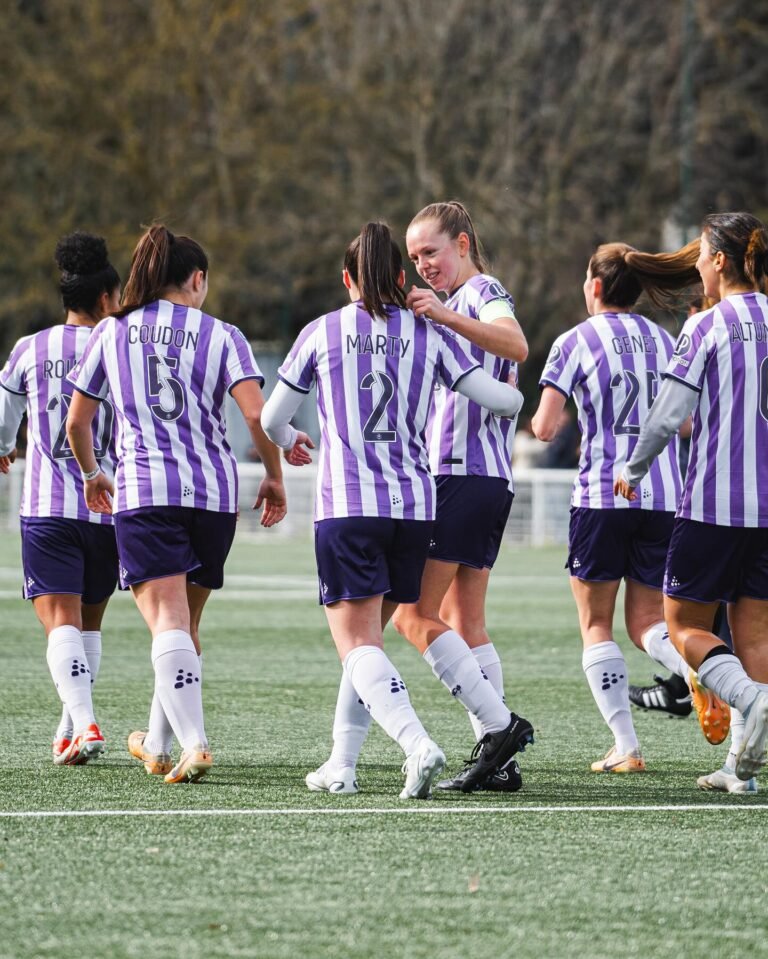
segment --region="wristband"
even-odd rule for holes
[[[88,481],[92,480],[98,476],[101,471],[100,465],[97,465],[95,469],[89,472],[81,472],[81,477],[84,481]]]

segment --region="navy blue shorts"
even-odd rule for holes
[[[419,599],[422,575],[426,562],[433,525],[433,521],[406,520],[372,517],[349,517],[322,520],[315,523],[315,546],[319,583],[319,602],[324,605],[342,600],[367,598],[382,595],[387,600],[398,603],[414,603]]]
[[[768,600],[768,529],[719,526],[678,517],[675,522],[667,560],[663,593],[671,597],[706,603],[718,601],[733,602],[740,597]]]
[[[514,497],[505,479],[481,476],[436,476],[436,518],[428,558],[463,565],[477,569],[492,568],[498,555],[503,534]]]
[[[569,532],[569,552],[566,566],[572,576],[587,581],[617,581],[626,577],[650,588],[662,589],[668,547],[674,524],[673,512],[636,509],[596,509],[571,507]]]
[[[210,589],[220,589],[224,583],[223,569],[233,541],[236,527],[236,514],[183,507],[163,506],[140,508],[117,513],[114,518],[120,564],[120,581],[124,588],[147,581],[186,573],[188,582]]]
[[[111,596],[117,586],[118,572],[118,558],[114,526],[67,518],[21,517],[23,579],[23,596],[27,599],[49,594],[64,594],[81,595],[83,604],[98,605]]]

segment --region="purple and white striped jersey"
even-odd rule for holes
[[[684,325],[670,362],[663,375],[680,381],[701,395],[694,413],[689,463],[683,495],[678,511],[680,517],[712,524],[735,527],[768,527],[768,299],[761,293],[729,295],[713,308],[690,317]]]
[[[121,318],[108,318],[97,327],[77,368],[69,375],[76,388],[88,396],[99,398],[111,393],[117,420],[117,463],[113,512],[119,512],[142,507],[170,505],[233,513],[237,510],[237,464],[226,439],[225,392],[246,378],[264,381],[248,343],[240,330],[193,308],[160,299]]]
[[[67,440],[65,424],[73,389],[66,376],[83,354],[92,332],[92,327],[61,324],[19,340],[0,374],[0,385],[10,392],[25,397],[28,420],[27,435],[27,460],[20,514],[26,517],[55,517],[110,524],[111,516],[90,512],[86,507],[80,469]],[[113,407],[105,394],[93,424],[94,450],[104,472],[111,476],[114,470],[115,455]]]
[[[315,516],[317,520],[355,516],[429,520],[435,516],[435,485],[429,467],[425,433],[432,394],[438,380],[450,388],[479,364],[467,355],[454,336],[407,310],[389,304],[386,308],[386,318],[372,318],[360,303],[355,303],[320,317],[303,329],[279,371],[280,379],[294,389],[306,394],[316,382],[321,435]]]
[[[517,420],[497,416],[466,397],[439,387],[435,393],[427,430],[430,465],[434,475],[472,475],[505,478],[513,490],[511,463],[512,447]],[[479,274],[472,277],[448,298],[445,307],[476,320],[482,309],[495,300],[506,307],[508,313],[514,315],[513,300],[495,277]],[[458,334],[457,339],[466,352],[488,373],[497,380],[507,382],[510,373],[516,373],[517,364],[488,353]]]
[[[613,487],[636,445],[642,422],[657,395],[661,375],[674,351],[674,340],[667,332],[645,317],[628,313],[601,313],[589,318],[556,338],[540,380],[540,387],[552,386],[568,397],[572,395],[577,407],[581,438],[579,470],[573,486],[571,504],[577,507],[603,509],[643,508],[648,510],[675,511],[681,494],[681,479],[678,458],[678,439],[675,435],[637,488],[638,498],[631,502],[614,495]]]

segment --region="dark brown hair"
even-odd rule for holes
[[[669,306],[677,300],[680,291],[699,282],[700,278],[695,266],[698,256],[700,243],[697,239],[676,253],[646,254],[624,243],[602,244],[589,260],[589,272],[592,277],[599,277],[603,282],[602,301],[607,305],[627,309],[631,307],[644,291],[655,305],[661,307]]]
[[[105,293],[112,294],[120,285],[119,275],[109,260],[106,242],[103,238],[83,232],[75,232],[60,239],[55,249],[55,259],[60,271],[59,285],[64,307],[68,310],[93,315],[100,297]]]
[[[489,265],[481,245],[469,213],[461,202],[453,200],[433,203],[425,207],[415,215],[409,226],[430,219],[434,219],[439,223],[441,232],[445,233],[452,239],[457,239],[460,233],[466,233],[468,237],[470,246],[470,255],[475,266],[482,273],[488,273]]]
[[[757,218],[746,212],[711,214],[704,219],[703,230],[713,254],[721,252],[726,256],[727,262],[724,268],[724,274],[730,282],[747,283],[756,288],[760,288],[764,277],[768,276],[768,238],[765,225]]]
[[[350,244],[344,256],[344,267],[353,282],[359,289],[366,311],[372,316],[385,314],[384,303],[393,303],[404,308],[406,300],[404,291],[399,282],[403,266],[402,253],[392,237],[389,227],[383,222],[368,222],[357,237]]]
[[[195,270],[208,274],[208,259],[202,247],[194,240],[186,236],[174,236],[163,224],[153,224],[141,237],[133,253],[129,276],[124,287],[120,315],[124,315],[160,298],[163,292],[170,287],[181,287]]]

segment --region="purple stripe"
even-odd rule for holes
[[[615,505],[611,482],[610,499],[606,497],[605,471],[607,465],[612,472],[612,465],[616,458],[616,444],[613,431],[614,421],[611,388],[611,372],[599,337],[590,320],[581,325],[580,330],[589,350],[596,359],[597,393],[603,399],[600,419],[602,428],[603,459],[600,471],[600,504],[589,504],[599,508],[609,508]],[[593,407],[592,414],[595,434],[597,430],[597,410]]]
[[[138,505],[148,505],[152,503],[152,488],[147,475],[146,457],[140,462],[141,450],[144,441],[137,413],[137,401],[134,392],[128,340],[128,319],[135,316],[135,322],[139,324],[157,315],[158,303],[153,303],[143,309],[115,321],[115,351],[122,404],[117,416],[132,427],[136,434],[135,440],[134,465],[136,474]],[[123,508],[126,508],[127,491],[123,457],[119,457],[116,477],[118,489],[122,492]],[[125,430],[124,423],[121,428]]]
[[[768,527],[768,469],[764,468],[768,460],[768,421],[760,414],[759,397],[755,417],[755,452],[758,514],[757,522],[760,527]],[[756,342],[756,357],[759,376],[758,383],[768,381],[768,342],[764,339]],[[763,311],[756,295],[752,294],[746,298],[748,309],[756,330],[762,327],[765,331],[768,317]]]
[[[408,386],[405,372],[406,364],[398,352],[394,355],[387,355],[385,362],[385,371],[395,386],[395,393],[387,409],[387,428],[395,431],[396,439],[394,443],[388,444],[390,467],[396,472],[403,505],[403,517],[407,519],[415,519],[415,497],[412,480],[407,476],[404,466],[404,451],[409,439],[401,436],[397,429],[401,400],[405,399],[406,417],[408,410]],[[403,333],[400,308],[389,304],[386,308],[387,335],[401,338]]]
[[[729,505],[730,516],[728,526],[744,526],[745,496],[745,386],[746,382],[745,353],[743,349],[736,350],[731,346],[729,360],[732,395],[730,399],[731,406],[728,416],[731,429],[729,457],[730,468],[729,473],[730,482]],[[741,322],[735,313],[726,324],[729,343],[732,344],[731,333],[734,326]],[[721,406],[723,398],[718,394],[718,406]],[[718,358],[713,355],[712,364]]]
[[[343,375],[344,355],[342,347],[341,311],[336,311],[325,316],[327,347],[327,383],[324,382],[326,377],[318,376],[318,396],[323,387],[327,386],[330,393],[329,405],[333,408],[337,435],[346,449],[351,451],[349,444],[349,433],[346,409]],[[347,476],[347,503],[349,503],[349,488],[357,489],[359,500],[360,480],[356,457],[349,455],[345,462],[345,472]],[[329,472],[331,468],[330,461],[328,466]],[[329,489],[333,488],[329,481]],[[331,499],[331,513],[333,508]]]
[[[424,498],[426,519],[434,516],[434,482],[428,469],[428,458],[424,425],[419,435],[415,420],[417,413],[422,424],[426,423],[420,408],[420,399],[426,375],[427,359],[435,355],[429,353],[429,328],[426,321],[415,318],[410,314],[406,314],[410,320],[409,327],[413,330],[412,347],[413,352],[411,377],[408,387],[406,415],[406,421],[408,432],[408,447],[411,458],[418,471]],[[430,386],[429,402],[431,406],[433,382]],[[400,316],[402,328],[402,314]]]
[[[48,385],[42,374],[43,363],[48,357],[50,351],[49,342],[51,330],[46,330],[35,339],[35,396],[36,408],[34,412],[40,444],[38,454],[35,458],[32,480],[32,504],[35,515],[39,515],[42,482],[41,476],[44,457],[51,458],[52,446],[49,417],[47,410],[49,395]],[[55,502],[52,494],[50,499],[51,505]]]
[[[383,480],[382,469],[374,444],[364,442],[363,449],[366,464],[372,472],[377,506],[377,515],[381,517],[391,516],[391,507],[388,486]],[[358,390],[358,400],[362,426],[372,414],[377,395],[377,389],[368,390]],[[374,334],[374,322],[371,316],[359,305],[356,309],[356,331],[363,337]],[[368,373],[372,372],[372,354],[359,353],[357,357],[357,383],[360,384]],[[349,405],[354,409],[354,399]]]

